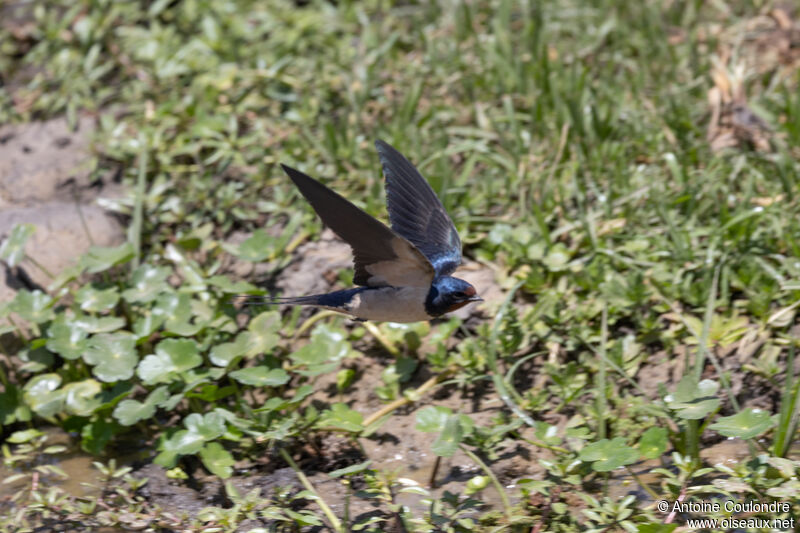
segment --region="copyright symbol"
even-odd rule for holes
[[[657,503],[657,507],[660,512],[665,513],[669,510],[669,505],[668,501],[664,500],[659,500]]]

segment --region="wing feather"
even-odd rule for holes
[[[431,187],[414,166],[399,152],[387,143],[378,139],[375,144],[381,160],[386,180],[387,203],[392,229],[409,241],[429,260],[438,276],[452,274],[461,263],[461,242],[455,227],[441,202]]]
[[[282,164],[283,169],[292,180],[326,225],[351,246],[353,251],[355,268],[354,283],[363,286],[429,286],[435,274],[434,269],[429,260],[406,239],[329,188],[304,173]]]

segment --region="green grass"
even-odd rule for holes
[[[149,438],[151,456],[166,468],[202,468],[225,479],[235,473],[234,461],[266,456],[276,465],[306,453],[308,441],[335,433],[355,442],[384,421],[347,407],[355,378],[344,366],[372,349],[399,353],[373,388],[388,404],[419,386],[422,369],[447,377],[434,385],[500,398],[505,416],[482,428],[460,413],[441,411],[422,425],[439,435],[432,453],[447,457],[461,447],[490,469],[502,441],[531,442],[550,454],[530,467],[542,475],[507,488],[501,513],[471,512],[482,488],[433,499],[429,513],[414,514],[395,503],[403,484],[372,466],[347,474],[386,514],[414,531],[586,530],[669,531],[686,516],[667,524],[650,501],[623,499],[608,491],[617,474],[640,470],[638,460],[651,459],[647,480],[626,476],[660,498],[787,500],[800,518],[799,462],[790,445],[796,438],[798,382],[793,372],[800,247],[798,70],[774,70],[745,79],[750,102],[773,128],[770,154],[742,148],[714,154],[706,139],[714,51],[727,44],[718,28],[732,27],[761,13],[761,2],[565,1],[385,2],[235,2],[227,0],[161,2],[83,0],[33,3],[34,22],[22,37],[4,25],[0,31],[0,122],[18,123],[82,113],[98,114],[95,173],[98,178],[120,170],[132,193],[118,209],[131,217],[130,242],[115,250],[93,250],[76,270],[59,277],[46,295],[22,291],[10,305],[0,305],[1,330],[19,341],[2,368],[1,416],[10,464],[40,437],[23,431],[54,423],[78,435],[84,450],[98,454],[139,434]],[[490,266],[510,301],[487,302],[495,317],[468,327],[452,322],[397,331],[385,325],[367,329],[328,317],[313,326],[307,348],[295,342],[299,315],[265,311],[241,328],[229,297],[256,289],[224,270],[231,255],[266,263],[273,274],[289,263],[285,250],[319,234],[321,226],[277,166],[282,161],[318,177],[378,217],[385,217],[382,180],[372,140],[388,140],[416,163],[445,203],[463,238],[466,256]],[[201,513],[182,527],[218,526],[231,531],[252,512],[291,528],[324,524],[339,530],[352,525],[325,505],[288,506],[289,497],[243,496],[228,486],[229,507]],[[80,499],[46,500],[31,484],[15,501],[33,526],[53,516],[91,516]],[[703,450],[726,437],[750,439],[751,459],[723,467],[701,458]],[[322,379],[335,373],[343,403],[316,409],[308,399]],[[136,496],[137,483],[123,481],[117,509],[155,516]],[[645,371],[664,359],[684,359],[678,376],[654,385]],[[232,234],[265,228],[283,231],[258,232],[242,247],[225,245]],[[0,252],[3,261],[17,263],[22,230]],[[551,433],[553,416],[564,416],[567,428]],[[742,360],[735,359],[756,341],[759,346]]]

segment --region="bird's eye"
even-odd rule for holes
[[[466,297],[465,293],[458,291],[460,292],[455,292],[454,295],[457,298],[462,299]]]

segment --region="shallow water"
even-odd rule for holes
[[[59,428],[51,427],[40,429],[48,438],[42,450],[50,446],[62,445],[66,450],[56,454],[39,453],[24,461],[20,461],[11,466],[4,462],[0,464],[0,479],[4,480],[19,474],[32,474],[8,483],[0,483],[0,501],[8,501],[17,493],[34,488],[45,493],[50,487],[57,487],[71,496],[89,498],[97,496],[103,491],[100,484],[101,472],[92,464],[97,461],[106,464],[112,457],[96,457],[82,450],[77,442],[67,433]],[[115,457],[117,468],[134,463],[141,454],[129,453],[119,457]],[[61,470],[65,476],[35,468],[47,465],[51,465]],[[10,445],[11,451],[15,449],[16,445]]]

